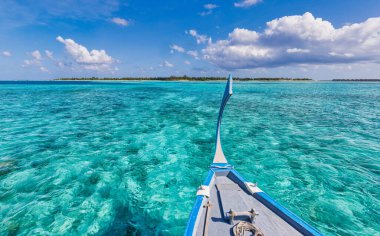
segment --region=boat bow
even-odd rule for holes
[[[227,163],[227,161],[223,152],[222,148],[220,135],[221,129],[221,125],[223,113],[226,105],[233,92],[232,90],[232,86],[233,80],[231,75],[229,75],[224,94],[220,108],[219,113],[217,125],[216,140],[215,148],[215,152],[214,156],[213,163]]]
[[[223,112],[228,101],[232,93],[232,77],[229,76],[220,108],[217,125],[216,139],[214,159],[207,176],[202,185],[198,188],[197,195],[193,209],[190,215],[185,234],[187,236],[222,235],[243,235],[248,231],[254,233],[254,235],[276,235],[280,236],[295,235],[323,235],[304,221],[281,205],[260,189],[257,185],[247,181],[228,163],[223,152],[221,142],[221,125]]]

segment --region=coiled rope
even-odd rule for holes
[[[264,236],[260,229],[251,223],[242,221],[235,225],[233,229],[234,236],[244,236],[245,232],[252,232],[252,235],[255,236]]]

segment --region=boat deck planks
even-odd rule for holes
[[[205,198],[203,205],[210,201],[212,205],[208,216],[209,218],[208,235],[233,235],[232,230],[233,225],[241,221],[246,221],[243,219],[235,218],[234,222],[232,226],[226,217],[226,213],[231,209],[235,211],[248,211],[253,208],[259,213],[255,220],[255,225],[260,228],[264,235],[295,235],[303,235],[291,226],[285,221],[256,199],[252,195],[241,188],[238,183],[235,182],[223,173],[217,173],[221,176],[215,175],[212,186],[210,183],[210,198]],[[196,235],[201,236],[203,232],[205,220],[205,207],[200,210],[202,211]]]

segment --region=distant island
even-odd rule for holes
[[[380,82],[380,79],[333,79],[332,81],[348,82]]]
[[[223,80],[222,81],[226,80],[226,77],[199,77],[179,76],[172,76],[168,77],[132,77],[110,78],[88,77],[78,78],[58,78],[53,80],[74,81],[146,81],[152,81],[150,80],[157,81],[219,81]],[[265,77],[259,78],[248,78],[244,77],[246,78],[234,78],[238,81],[313,81],[312,79],[306,78],[286,78],[282,77],[278,78]]]

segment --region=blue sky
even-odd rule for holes
[[[170,0],[166,1],[72,0],[61,1],[45,0],[36,1],[28,0],[1,0],[0,7],[0,80],[38,80],[62,77],[90,76],[107,77],[188,75],[193,76],[224,76],[230,73],[236,76],[259,77],[263,76],[308,77],[315,79],[350,78],[380,78],[380,1],[376,0],[359,1],[355,0],[246,0],[224,1],[198,1]]]

